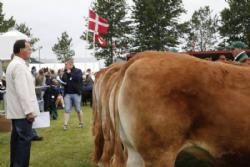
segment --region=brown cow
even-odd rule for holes
[[[194,58],[190,56],[167,52],[145,52],[139,54],[124,65],[121,66],[115,78],[108,90],[111,91],[106,97],[108,98],[109,108],[105,110],[109,113],[112,123],[113,131],[111,127],[108,133],[103,130],[105,137],[105,133],[114,138],[114,152],[109,155],[110,159],[114,161],[113,166],[122,166],[122,161],[124,166],[133,167],[141,167],[145,166],[154,167],[174,167],[176,157],[180,151],[189,146],[195,146],[206,150],[213,156],[219,166],[223,162],[228,167],[245,167],[250,166],[250,105],[249,101],[250,97],[250,68],[221,63],[215,63]],[[118,163],[114,160],[120,159]],[[98,103],[103,105],[106,103]]]

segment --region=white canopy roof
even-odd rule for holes
[[[26,35],[18,31],[14,30],[7,32],[2,34],[1,36],[0,34],[0,60],[10,60],[11,56],[11,55],[13,52],[13,46],[15,42],[15,41],[23,39],[28,40],[29,40],[29,37]]]

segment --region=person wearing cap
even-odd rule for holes
[[[245,51],[243,49],[247,47],[248,46],[244,43],[240,41],[236,41],[235,43],[234,41],[230,47],[232,49],[232,53],[234,58],[234,61],[238,62],[242,62],[246,59],[249,58]]]

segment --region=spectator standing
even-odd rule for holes
[[[75,108],[78,116],[79,123],[79,127],[82,128],[83,126],[83,115],[81,109],[81,94],[83,78],[82,77],[82,72],[81,70],[74,67],[74,64],[73,59],[67,59],[65,62],[65,69],[64,74],[62,78],[62,81],[65,83],[64,88],[64,100],[65,104],[64,109],[64,126],[63,126],[65,130],[68,128],[68,124],[70,116],[70,113],[72,109],[73,104]]]
[[[234,59],[235,62],[242,62],[246,59],[248,59],[248,55],[246,53],[243,49],[247,47],[248,46],[244,43],[240,41],[236,41],[232,43],[230,47],[232,50],[232,52]]]
[[[31,52],[31,47],[28,41],[22,40],[17,40],[14,45],[13,52],[15,55],[13,59],[10,63],[7,69],[6,76],[7,90],[6,94],[7,100],[7,119],[12,119],[11,145],[10,167],[28,167],[29,165],[31,144],[32,138],[32,124],[36,116],[40,113],[36,97],[34,79],[32,75],[29,70],[28,65],[26,62],[30,58]]]
[[[36,77],[37,73],[36,67],[34,65],[31,70],[32,75],[35,77]]]
[[[56,100],[59,94],[59,89],[57,88],[58,84],[58,81],[55,79],[53,79],[50,86],[46,89],[43,98],[44,96],[44,100],[45,104],[44,103],[45,110],[50,112],[51,119],[56,120],[58,117],[58,115],[56,107]]]

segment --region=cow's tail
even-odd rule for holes
[[[110,161],[114,153],[114,130],[112,125],[111,122],[110,114],[109,105],[108,106],[110,98],[108,98],[106,102],[107,105],[105,106],[106,110],[106,121],[105,119],[103,128],[104,140],[104,144],[103,153],[101,159],[101,161],[104,167],[106,167],[104,166],[110,167]],[[107,96],[110,97],[110,95]]]
[[[101,123],[98,122],[97,125],[96,124],[98,131],[97,129],[96,135],[94,140],[95,144],[95,148],[93,161],[96,163],[98,163],[100,160],[103,152],[104,140],[103,134],[102,131],[102,127]]]
[[[92,135],[95,136],[96,136],[97,128],[96,126],[95,126],[98,120],[97,107],[97,101],[95,91],[95,85],[94,85],[92,93],[92,102],[93,100],[92,109]]]
[[[94,96],[94,106],[93,117],[93,131],[95,146],[94,154],[93,159],[94,162],[97,163],[100,161],[103,151],[104,142],[104,138],[102,129],[101,112],[100,114],[101,109],[99,105],[100,101],[97,101],[96,97],[96,93]]]

